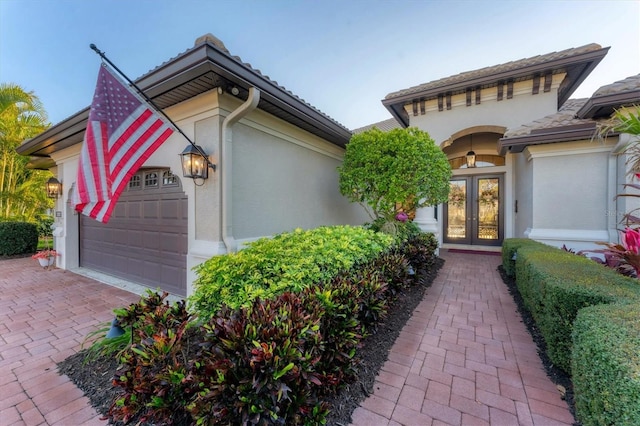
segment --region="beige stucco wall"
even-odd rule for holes
[[[607,191],[606,181],[607,177],[608,153],[585,153],[579,154],[537,158],[533,160],[534,164],[533,207],[533,227],[540,228],[561,228],[574,230],[587,229],[606,229],[605,211]]]
[[[519,238],[524,238],[526,230],[532,228],[533,218],[533,163],[527,159],[527,156],[523,154],[507,154],[513,161],[513,186],[515,189],[514,197],[518,205],[517,213],[514,213],[514,237]]]
[[[337,168],[342,162],[344,150],[260,111],[254,111],[233,127],[233,211],[232,216],[234,237],[240,241],[287,231],[297,227],[306,228],[336,224],[362,224],[369,218],[359,205],[351,203],[339,193]]]
[[[516,179],[527,181],[527,174],[531,173],[530,189],[532,204],[531,226],[525,230],[525,236],[550,244],[558,246],[565,244],[569,247],[578,250],[596,248],[596,241],[609,241],[612,233],[609,212],[615,210],[615,195],[617,180],[617,159],[612,152],[616,141],[610,140],[605,143],[592,142],[587,140],[534,146],[530,146],[522,153]],[[528,197],[526,187],[518,184],[519,190],[523,197]],[[518,230],[528,224],[518,219]],[[528,166],[522,162],[527,160]]]

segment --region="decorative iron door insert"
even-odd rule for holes
[[[502,175],[483,175],[481,176],[464,176],[451,178],[449,200],[444,207],[444,233],[443,242],[448,243],[474,245],[501,245],[503,238],[503,181]]]

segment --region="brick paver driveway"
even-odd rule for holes
[[[139,300],[139,296],[60,269],[44,270],[33,258],[0,260],[0,425],[63,425],[67,426],[84,425],[105,425],[82,392],[65,376],[60,376],[57,371],[57,363],[80,350],[83,338],[99,324],[112,320],[114,308],[124,306]]]

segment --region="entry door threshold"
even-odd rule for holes
[[[473,245],[455,244],[447,243],[443,243],[441,247],[443,249],[447,249],[460,250],[476,252],[500,253],[502,250],[501,246],[491,246]]]

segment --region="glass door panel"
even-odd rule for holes
[[[446,228],[445,233],[445,240],[457,243],[469,243],[468,216],[467,208],[468,204],[467,178],[460,180],[450,180],[450,186],[449,199],[447,205],[445,223]]]
[[[497,241],[500,237],[499,227],[500,191],[499,178],[478,178],[474,179],[476,184],[475,187],[477,195],[477,204],[476,209],[478,213],[477,218],[477,227],[474,227],[474,243],[479,244],[493,242]]]

